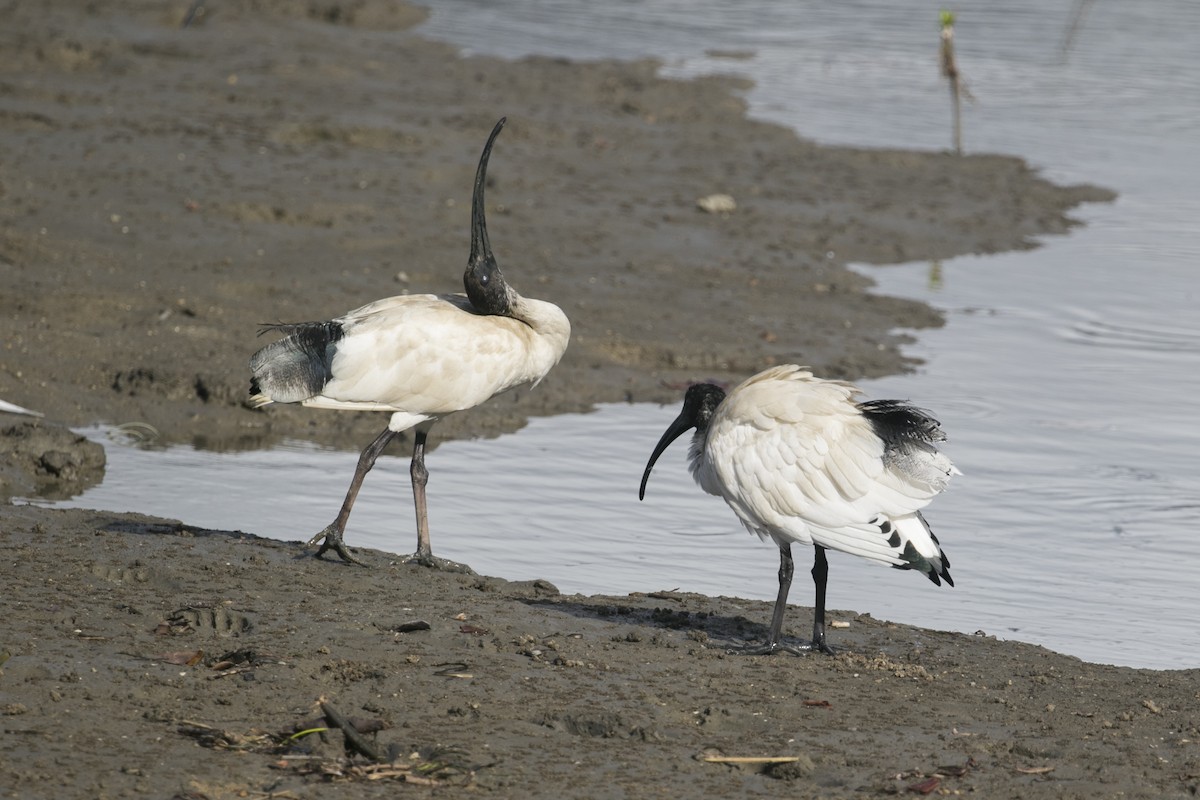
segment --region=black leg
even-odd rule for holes
[[[782,635],[782,628],[787,599],[794,572],[794,562],[792,557],[790,544],[785,544],[780,547],[780,565],[778,573],[778,580],[779,588],[766,643],[767,646],[774,647],[778,645]]]
[[[397,434],[389,428],[385,430],[360,453],[354,476],[336,520],[309,540],[310,545],[322,542],[315,556],[320,557],[328,550],[332,549],[345,561],[358,564],[363,564],[353,557],[345,545],[343,539],[344,530],[363,480],[387,445]]]
[[[768,655],[783,651],[802,656],[809,648],[805,646],[790,646],[782,643],[782,628],[788,595],[794,572],[794,564],[789,543],[780,544],[780,565],[778,573],[779,589],[766,642],[760,645],[749,646],[731,651],[739,654],[750,655]]]
[[[825,629],[826,591],[828,571],[828,567],[825,549],[819,545],[814,545],[816,553],[811,573],[815,584],[816,596],[814,610],[814,620],[812,644],[812,649],[831,655],[836,652],[826,644]]]

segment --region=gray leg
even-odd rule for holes
[[[389,442],[395,437],[396,433],[389,428],[385,430],[360,453],[354,476],[336,520],[309,540],[310,545],[322,542],[315,556],[320,557],[328,550],[332,549],[346,562],[363,565],[360,561],[353,557],[343,541],[344,530],[363,480]]]
[[[432,560],[432,553],[429,533],[426,494],[425,488],[428,482],[428,471],[424,462],[424,457],[427,432],[418,429],[415,434],[414,450],[410,467],[410,473],[414,498],[418,541],[414,557],[419,560]]]
[[[424,461],[426,443],[428,431],[419,427],[415,431],[414,447],[410,470],[416,517],[418,543],[416,552],[405,561],[448,571],[474,573],[467,565],[433,556],[429,531],[426,492],[429,474]]]

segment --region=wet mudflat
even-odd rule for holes
[[[737,656],[727,647],[764,636],[770,603],[672,592],[666,586],[623,597],[560,595],[552,584],[432,571],[377,551],[359,551],[370,569],[313,559],[303,546],[134,515],[15,507],[5,511],[5,662],[0,685],[7,756],[0,781],[14,797],[316,797],[333,781],[345,797],[377,797],[391,781],[427,782],[496,797],[865,796],[917,792],[1061,798],[1190,796],[1198,780],[1195,672],[1159,672],[1093,665],[1027,644],[899,626],[848,611],[832,611],[838,656]],[[386,768],[343,749],[343,734],[324,718],[321,701],[362,724]],[[793,607],[784,631],[802,639],[812,622],[807,609]]]

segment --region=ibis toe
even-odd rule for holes
[[[331,524],[311,538],[307,543],[311,546],[320,542],[320,546],[314,556],[321,559],[327,551],[332,550],[346,562],[362,566],[368,566],[361,561],[354,557],[344,543],[341,532],[335,524]]]

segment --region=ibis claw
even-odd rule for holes
[[[823,640],[815,640],[809,645],[810,649],[828,655],[833,656],[838,654],[838,650],[829,645]]]
[[[423,552],[419,551],[402,559],[400,563],[412,564],[442,571],[475,575],[475,571],[466,564],[433,556],[431,552]]]
[[[760,644],[748,644],[740,646],[734,646],[727,649],[727,653],[737,655],[773,655],[784,652],[799,656],[805,656],[812,652],[819,652],[834,656],[837,652],[831,647],[823,643],[813,643],[807,642],[797,645],[790,645],[779,642],[768,641]]]
[[[307,543],[311,546],[320,542],[320,546],[313,557],[322,558],[327,551],[332,550],[346,562],[366,567],[367,565],[353,556],[351,552],[344,543],[341,533],[335,524],[331,524],[311,538]]]

